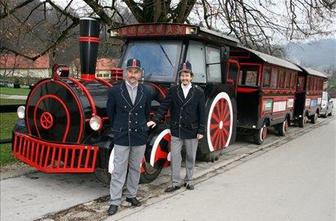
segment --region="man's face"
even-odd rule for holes
[[[137,68],[129,68],[127,69],[127,73],[126,77],[127,81],[131,84],[135,84],[140,80],[141,76],[141,70]]]
[[[186,71],[182,71],[180,74],[180,81],[181,81],[183,85],[187,85],[191,83],[192,79],[192,77],[191,73]]]

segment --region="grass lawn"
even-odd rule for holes
[[[25,88],[14,88],[0,87],[0,94],[13,95],[28,95],[28,94],[30,90],[31,89]]]
[[[0,139],[10,139],[11,137],[12,130],[17,119],[17,114],[15,113],[0,113]],[[0,165],[3,166],[10,163],[16,162],[16,159],[12,157],[11,152],[11,143],[7,144],[0,144]]]
[[[10,143],[8,144],[0,144],[0,163],[1,167],[6,165],[9,164],[16,162],[18,161],[12,156],[11,151],[11,145]]]
[[[4,105],[17,104],[25,104],[26,101],[25,100],[9,99],[0,98],[0,105]]]

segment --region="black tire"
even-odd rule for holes
[[[315,124],[317,122],[318,114],[317,113],[313,113],[315,114],[311,116],[310,119],[312,124]]]
[[[162,167],[155,168],[150,165],[150,163],[146,162],[145,161],[142,165],[142,167],[144,171],[140,176],[140,183],[149,183],[155,180],[159,175],[162,169]]]
[[[331,111],[328,115],[328,116],[332,116],[332,109]]]
[[[289,127],[288,123],[287,119],[285,120],[280,124],[277,125],[276,128],[277,131],[279,136],[285,136],[287,134],[288,130],[288,125]]]
[[[298,122],[299,126],[299,127],[303,128],[307,122],[308,120],[306,113],[305,112],[301,118],[300,117]]]
[[[254,143],[260,145],[262,144],[267,136],[267,128],[266,124],[262,124],[264,125],[260,128],[254,131],[253,136]]]
[[[108,169],[96,168],[95,172],[95,176],[97,180],[105,186],[108,187],[110,185],[111,175],[108,171]]]

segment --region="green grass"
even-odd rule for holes
[[[30,90],[31,89],[21,88],[14,88],[0,87],[0,94],[13,95],[28,95],[28,94]]]
[[[17,117],[16,113],[0,113],[0,139],[10,139],[11,137],[12,130],[14,126],[17,119]],[[16,162],[16,160],[11,154],[11,145],[10,143],[8,144],[0,144],[0,165],[3,166],[11,163]]]
[[[25,104],[26,101],[24,100],[12,99],[8,99],[0,98],[0,105],[4,105],[17,104]]]
[[[6,165],[9,164],[16,162],[18,161],[12,156],[11,151],[11,144],[0,144],[0,163],[1,167]]]

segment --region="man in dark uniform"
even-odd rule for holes
[[[191,63],[187,61],[182,63],[179,69],[179,75],[181,84],[170,88],[167,96],[161,104],[153,121],[148,122],[148,126],[153,127],[162,119],[168,110],[170,110],[171,114],[170,128],[172,136],[171,143],[171,161],[172,181],[172,185],[168,187],[165,191],[170,192],[177,190],[181,187],[182,183],[180,175],[181,163],[182,158],[181,153],[182,146],[184,143],[186,150],[186,174],[184,184],[189,191],[194,189],[192,182],[193,171],[195,163],[196,153],[199,139],[202,139],[205,131],[204,120],[205,122],[205,98],[203,90],[198,86],[191,83],[193,75]]]
[[[140,202],[136,197],[140,175],[140,165],[143,158],[149,129],[147,125],[149,118],[151,97],[150,93],[139,81],[142,75],[141,65],[139,60],[130,58],[127,62],[127,68],[126,79],[120,84],[112,87],[108,92],[107,111],[109,117],[114,138],[113,139],[114,145],[113,152],[114,150],[113,170],[111,175],[110,192],[110,206],[107,214],[112,215],[116,213],[121,202],[122,193],[122,189],[125,183],[126,175],[127,174],[126,192],[125,193],[127,202],[131,203],[132,206],[141,206]]]

